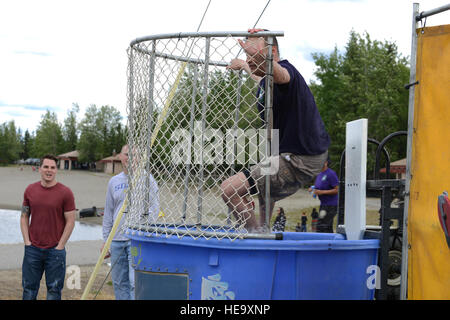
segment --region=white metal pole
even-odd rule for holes
[[[408,249],[409,245],[408,240],[408,214],[410,195],[410,184],[412,176],[411,173],[411,163],[414,117],[414,103],[415,85],[409,85],[408,127],[407,146],[407,160],[406,169],[405,194],[403,220],[402,251],[401,282],[400,299],[405,300],[407,295],[408,253]],[[417,22],[416,18],[419,13],[419,3],[413,3],[412,30],[411,52],[410,69],[410,84],[416,83],[416,64],[417,42],[417,36],[416,32],[417,26]]]
[[[344,223],[346,236],[348,240],[359,240],[363,238],[366,227],[366,184],[367,150],[368,119],[360,119],[346,123],[346,129],[345,184],[345,221]]]

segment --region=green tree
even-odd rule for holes
[[[340,53],[336,48],[328,55],[321,53],[314,53],[313,58],[317,67],[315,74],[318,81],[313,81],[310,85],[315,97],[319,110],[329,134],[332,139],[332,144],[329,151],[332,159],[337,167],[341,153],[345,147],[345,126],[347,122],[361,118],[367,118],[369,126],[368,134],[370,138],[380,141],[390,133],[407,129],[408,97],[408,91],[404,89],[404,84],[408,82],[409,74],[407,59],[401,56],[395,43],[387,42],[373,41],[367,33],[363,36],[352,31],[344,53]],[[406,149],[405,139],[397,139],[389,145],[389,153],[394,160],[404,156]],[[368,166],[372,166],[374,161],[374,155],[368,153]]]
[[[63,133],[64,145],[65,152],[69,152],[75,150],[77,146],[78,140],[78,135],[79,131],[77,121],[77,114],[79,111],[79,105],[74,103],[71,110],[67,111],[67,116],[64,121],[64,125],[62,133]]]
[[[122,117],[119,111],[115,108],[111,106],[103,106],[98,109],[96,105],[92,105],[87,108],[84,118],[81,121],[79,126],[80,132],[80,138],[77,146],[80,153],[80,162],[94,162],[111,155],[113,151],[120,152],[120,148],[124,141],[125,136],[122,128],[121,121]]]
[[[22,150],[22,147],[20,142],[21,136],[20,129],[16,129],[14,120],[7,122],[0,125],[0,165],[5,165],[19,159],[19,156]]]
[[[25,135],[21,138],[22,152],[20,153],[20,157],[23,159],[26,159],[31,157],[33,156],[32,152],[34,141],[34,136],[29,133],[28,129],[27,129],[24,134]]]
[[[126,144],[127,140],[127,128],[122,125],[122,123],[118,122],[112,129],[110,133],[109,140],[109,150],[112,150],[111,153],[114,152],[118,153],[120,152],[123,145]]]
[[[81,121],[79,126],[80,132],[80,138],[78,142],[77,147],[80,153],[79,160],[82,162],[90,162],[98,160],[101,156],[97,149],[99,144],[100,144],[98,135],[97,134],[96,121],[97,107],[94,105],[89,106],[87,109],[84,117]]]
[[[33,152],[36,156],[40,158],[46,154],[50,154],[57,155],[64,151],[64,143],[61,126],[58,121],[56,113],[48,111],[43,115],[41,120],[36,131],[36,136],[34,145]]]

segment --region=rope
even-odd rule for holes
[[[208,4],[201,19],[201,20],[197,29],[197,33],[198,32],[202,24],[208,10],[212,0],[209,0]]]
[[[119,259],[122,254],[122,253],[126,253],[127,249],[127,247],[124,247],[123,252],[119,254],[115,261],[111,266],[111,267],[106,276],[97,292],[94,297],[93,299],[94,301],[102,289],[108,277],[119,260]],[[112,257],[111,255],[111,259],[112,261]]]
[[[262,11],[258,18],[253,26],[253,30],[254,29],[264,13],[266,9],[271,1],[272,0],[268,0],[268,1]],[[240,48],[238,54],[237,53],[236,58],[239,56],[242,50],[242,48]]]
[[[264,13],[266,9],[271,1],[272,0],[268,0],[267,4],[266,5],[262,11],[260,15],[254,25],[253,28],[255,28],[260,19]]]

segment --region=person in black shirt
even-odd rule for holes
[[[321,170],[327,158],[330,139],[315,103],[314,97],[302,76],[289,61],[280,59],[277,40],[272,47],[273,59],[273,129],[278,130],[279,144],[279,155],[274,155],[267,160],[271,162],[258,164],[231,177],[222,182],[221,186],[223,199],[238,220],[245,223],[248,232],[269,232],[266,224],[265,207],[269,205],[269,222],[276,201],[280,200],[294,193],[305,184],[309,183]],[[255,34],[263,29],[252,29],[248,32],[256,35],[244,41],[238,40],[247,55],[247,60],[234,59],[229,65],[229,69],[247,71],[259,84],[257,109],[262,110],[264,106],[264,94],[266,57],[268,50],[265,39]],[[258,195],[260,212],[259,223],[256,218],[248,195]],[[265,204],[265,179],[266,175],[270,175],[270,204]]]

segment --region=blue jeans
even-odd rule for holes
[[[111,246],[111,265],[112,269],[111,274],[115,296],[116,300],[134,300],[135,297],[134,292],[135,285],[134,274],[134,269],[132,268],[131,245],[131,241],[112,241]]]
[[[38,294],[43,273],[45,272],[47,291],[47,300],[61,300],[61,294],[64,284],[66,269],[66,253],[65,249],[61,250],[57,250],[53,248],[47,249],[43,249],[30,245],[25,247],[24,257],[22,267],[23,300],[35,300]]]

